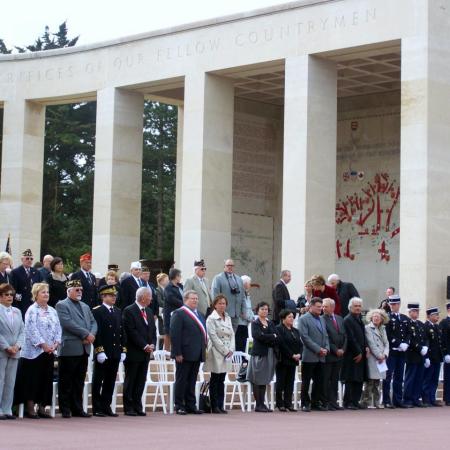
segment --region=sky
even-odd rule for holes
[[[70,38],[80,34],[78,45],[93,43],[173,26],[270,6],[287,3],[289,1],[265,0],[128,0],[118,2],[102,0],[13,0],[4,3],[0,17],[0,38],[4,40],[8,47],[29,45],[34,42],[36,38],[42,34],[47,24],[51,31],[57,31],[59,24],[67,20]]]

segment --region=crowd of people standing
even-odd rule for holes
[[[222,271],[208,283],[205,260],[194,261],[194,275],[182,282],[182,272],[175,268],[156,276],[156,286],[150,282],[150,270],[137,262],[131,262],[129,272],[118,276],[118,266],[111,264],[103,279],[98,279],[91,273],[91,254],[80,255],[80,270],[69,275],[65,273],[63,259],[46,255],[40,269],[34,268],[31,250],[24,250],[19,267],[13,269],[10,254],[0,252],[0,420],[14,420],[13,405],[24,404],[24,416],[31,419],[51,418],[47,408],[51,404],[54,378],[58,383],[59,410],[63,418],[92,416],[83,406],[83,391],[89,357],[93,358],[92,399],[92,415],[100,417],[119,415],[110,407],[120,362],[124,364],[123,409],[126,416],[146,416],[142,399],[150,360],[159,342],[175,362],[175,411],[180,415],[203,413],[196,404],[195,387],[201,363],[204,371],[210,373],[209,385],[212,414],[227,414],[224,403],[226,373],[231,371],[233,355],[250,347],[245,378],[251,385],[258,413],[272,412],[266,402],[266,388],[276,376],[276,408],[282,412],[298,410],[293,403],[293,392],[297,369],[301,365],[301,411],[335,411],[345,409],[428,407],[450,405],[450,301],[447,305],[448,316],[440,321],[438,308],[427,308],[425,323],[418,320],[420,304],[407,303],[408,316],[400,313],[401,298],[389,287],[386,299],[363,318],[363,301],[352,283],[341,281],[336,273],[325,278],[315,274],[305,284],[305,293],[295,300],[289,294],[290,270],[283,270],[273,290],[272,304],[260,301],[253,310],[250,294],[253,282],[248,275],[236,275],[234,260],[226,260]],[[442,403],[436,397],[441,363],[444,363],[444,394]],[[338,400],[339,381],[344,385],[343,405]]]

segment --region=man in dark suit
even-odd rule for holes
[[[159,316],[159,306],[157,297],[156,292],[156,288],[152,282],[150,282],[150,276],[151,272],[149,268],[144,266],[143,265],[140,278],[142,283],[142,286],[145,287],[149,288],[152,292],[152,301],[150,307],[150,308],[153,312],[155,319]]]
[[[127,346],[127,356],[124,363],[125,367],[125,377],[123,391],[123,396],[124,414],[128,416],[144,416],[146,415],[142,402],[142,396],[144,391],[150,357],[151,353],[155,350],[156,340],[156,329],[152,312],[149,306],[152,300],[152,294],[151,290],[145,287],[141,287],[136,290],[135,302],[124,309],[123,314],[123,326],[126,338]]]
[[[340,279],[339,275],[335,274],[331,274],[328,278],[328,284],[336,289],[336,291],[340,300],[341,310],[340,314],[344,318],[348,313],[348,304],[351,298],[355,297],[359,297],[359,294],[353,283],[349,282],[345,282]]]
[[[272,295],[273,301],[273,321],[278,324],[279,320],[279,313],[281,310],[286,308],[286,301],[291,299],[289,291],[287,285],[291,280],[291,272],[288,270],[282,270],[281,273],[280,279],[275,285],[273,289]]]
[[[389,321],[386,325],[386,332],[389,343],[389,355],[386,362],[388,367],[386,377],[383,381],[383,403],[386,408],[403,407],[403,385],[406,353],[410,343],[410,333],[409,320],[407,316],[399,312],[401,299],[398,295],[391,295],[388,300],[391,312],[389,314]],[[392,379],[392,403],[390,393],[391,381]]]
[[[58,302],[56,308],[62,330],[62,343],[58,350],[58,364],[59,376],[58,385],[59,407],[63,418],[78,417],[90,417],[92,416],[83,410],[83,391],[91,345],[94,341],[97,330],[97,325],[90,308],[82,301],[82,288],[80,280],[69,280],[67,284],[67,298]]]
[[[334,300],[327,298],[323,300],[323,314],[329,339],[330,347],[330,352],[326,355],[324,371],[324,390],[327,404],[329,410],[339,410],[343,408],[338,405],[338,384],[343,361],[343,357],[347,347],[347,338],[343,320],[341,316],[334,314],[335,304]]]
[[[204,412],[196,408],[195,386],[200,364],[205,358],[205,353],[207,341],[206,326],[204,317],[197,311],[198,301],[198,296],[196,292],[192,290],[187,290],[183,295],[184,305],[175,311],[171,317],[170,328],[170,333],[172,345],[171,354],[176,361],[175,400],[175,406],[177,414],[184,415],[188,413],[195,414],[200,414]]]
[[[122,327],[122,313],[120,309],[115,306],[117,292],[114,286],[103,285],[99,289],[99,294],[102,304],[94,308],[92,312],[99,328],[94,343],[94,362],[92,386],[92,395],[93,415],[99,417],[116,417],[119,415],[112,411],[111,405],[119,363],[124,361],[126,356],[126,352],[124,335]]]
[[[142,267],[140,262],[136,261],[131,263],[130,267],[130,271],[131,275],[124,279],[121,283],[121,290],[120,307],[124,310],[127,306],[131,305],[135,302],[135,298],[137,289],[144,286],[143,282],[140,277],[142,273]]]
[[[16,293],[13,305],[14,306],[21,310],[23,318],[25,317],[25,313],[32,302],[32,298],[31,291],[33,284],[42,281],[42,277],[39,271],[32,267],[34,258],[30,249],[26,249],[22,254],[21,260],[22,265],[12,270],[10,275],[11,283]]]
[[[92,263],[92,259],[91,254],[87,253],[80,256],[80,270],[72,274],[70,280],[80,280],[82,285],[83,289],[82,301],[86,304],[91,308],[97,305],[98,301],[97,289],[95,276],[91,272]]]
[[[410,344],[406,353],[406,364],[403,403],[407,408],[413,406],[420,407],[424,406],[420,398],[421,397],[424,372],[424,362],[425,356],[428,352],[428,342],[424,324],[418,319],[420,306],[419,303],[410,303],[407,305],[409,316],[409,324]]]
[[[446,305],[447,317],[442,320],[439,325],[442,333],[443,346],[445,350],[444,362],[443,373],[444,378],[443,395],[443,401],[445,402],[446,406],[450,406],[450,302],[447,302]]]

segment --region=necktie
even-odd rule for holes
[[[110,309],[110,310],[111,315],[114,311],[112,306]]]
[[[144,320],[147,322],[147,315],[145,309],[146,308],[142,308],[141,310],[141,314]]]
[[[337,332],[338,331],[339,331],[338,325],[334,315],[332,317],[333,324]]]

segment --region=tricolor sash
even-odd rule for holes
[[[182,306],[180,309],[184,310],[186,314],[194,320],[199,327],[204,337],[205,343],[206,344],[208,340],[207,335],[206,328],[194,312],[192,312],[192,310],[185,306]]]

